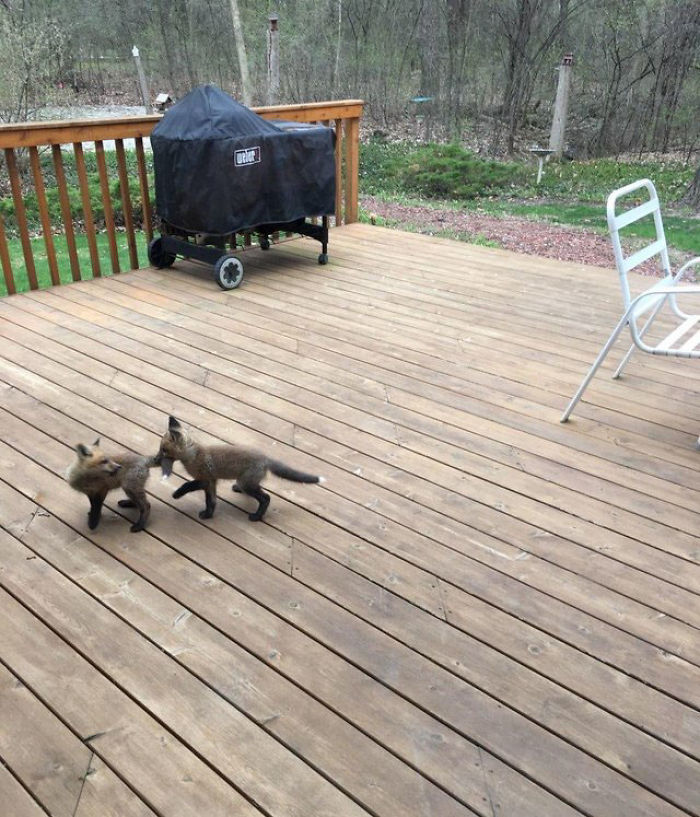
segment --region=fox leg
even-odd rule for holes
[[[205,509],[199,512],[199,518],[204,519],[210,518],[213,516],[216,505],[216,480],[212,480],[203,484],[205,495],[206,505]]]
[[[192,480],[184,483],[172,493],[173,498],[179,498],[190,492],[197,490],[206,490],[207,482],[202,480]]]
[[[88,526],[90,530],[94,530],[98,525],[100,520],[102,507],[106,494],[99,494],[88,496],[90,503],[90,510],[88,514]]]
[[[257,510],[253,513],[248,514],[251,521],[260,521],[262,520],[270,502],[270,495],[263,491],[259,485],[240,485],[240,492],[244,493],[258,500],[259,505]]]
[[[145,529],[151,506],[147,499],[145,492],[138,492],[125,489],[125,492],[130,499],[117,503],[122,507],[137,507],[139,510],[139,516],[136,522],[130,528],[131,532],[138,532]],[[122,502],[127,502],[131,504],[122,504]]]

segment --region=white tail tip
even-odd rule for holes
[[[318,483],[321,484],[322,484],[326,482],[326,478],[322,476],[319,476],[318,479]]]

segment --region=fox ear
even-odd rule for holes
[[[75,446],[76,450],[78,454],[81,458],[89,457],[91,453],[87,446],[81,443]]]
[[[168,426],[170,430],[177,430],[177,431],[181,430],[181,425],[175,417],[171,415],[169,418],[169,424]]]
[[[94,447],[98,447],[100,444],[101,438],[99,437],[94,441],[93,445]]]

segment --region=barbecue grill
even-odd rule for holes
[[[238,237],[256,235],[262,250],[270,249],[270,236],[277,232],[290,232],[312,237],[323,245],[317,261],[324,265],[328,259],[328,217],[335,210],[335,131],[325,126],[265,120],[212,84],[195,89],[165,113],[150,135],[154,158],[156,203],[161,235],[149,243],[149,262],[157,268],[170,267],[179,255],[213,265],[215,281],[224,289],[237,288],[243,277],[243,264],[234,253]]]

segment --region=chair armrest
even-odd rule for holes
[[[695,265],[700,264],[700,256],[688,260],[675,274],[673,278],[674,282],[680,281],[683,275],[688,268]]]
[[[685,286],[671,286],[667,287],[653,288],[646,291],[637,296],[630,304],[627,313],[633,312],[636,306],[645,299],[669,296],[695,295],[700,297],[700,285],[687,285]]]

